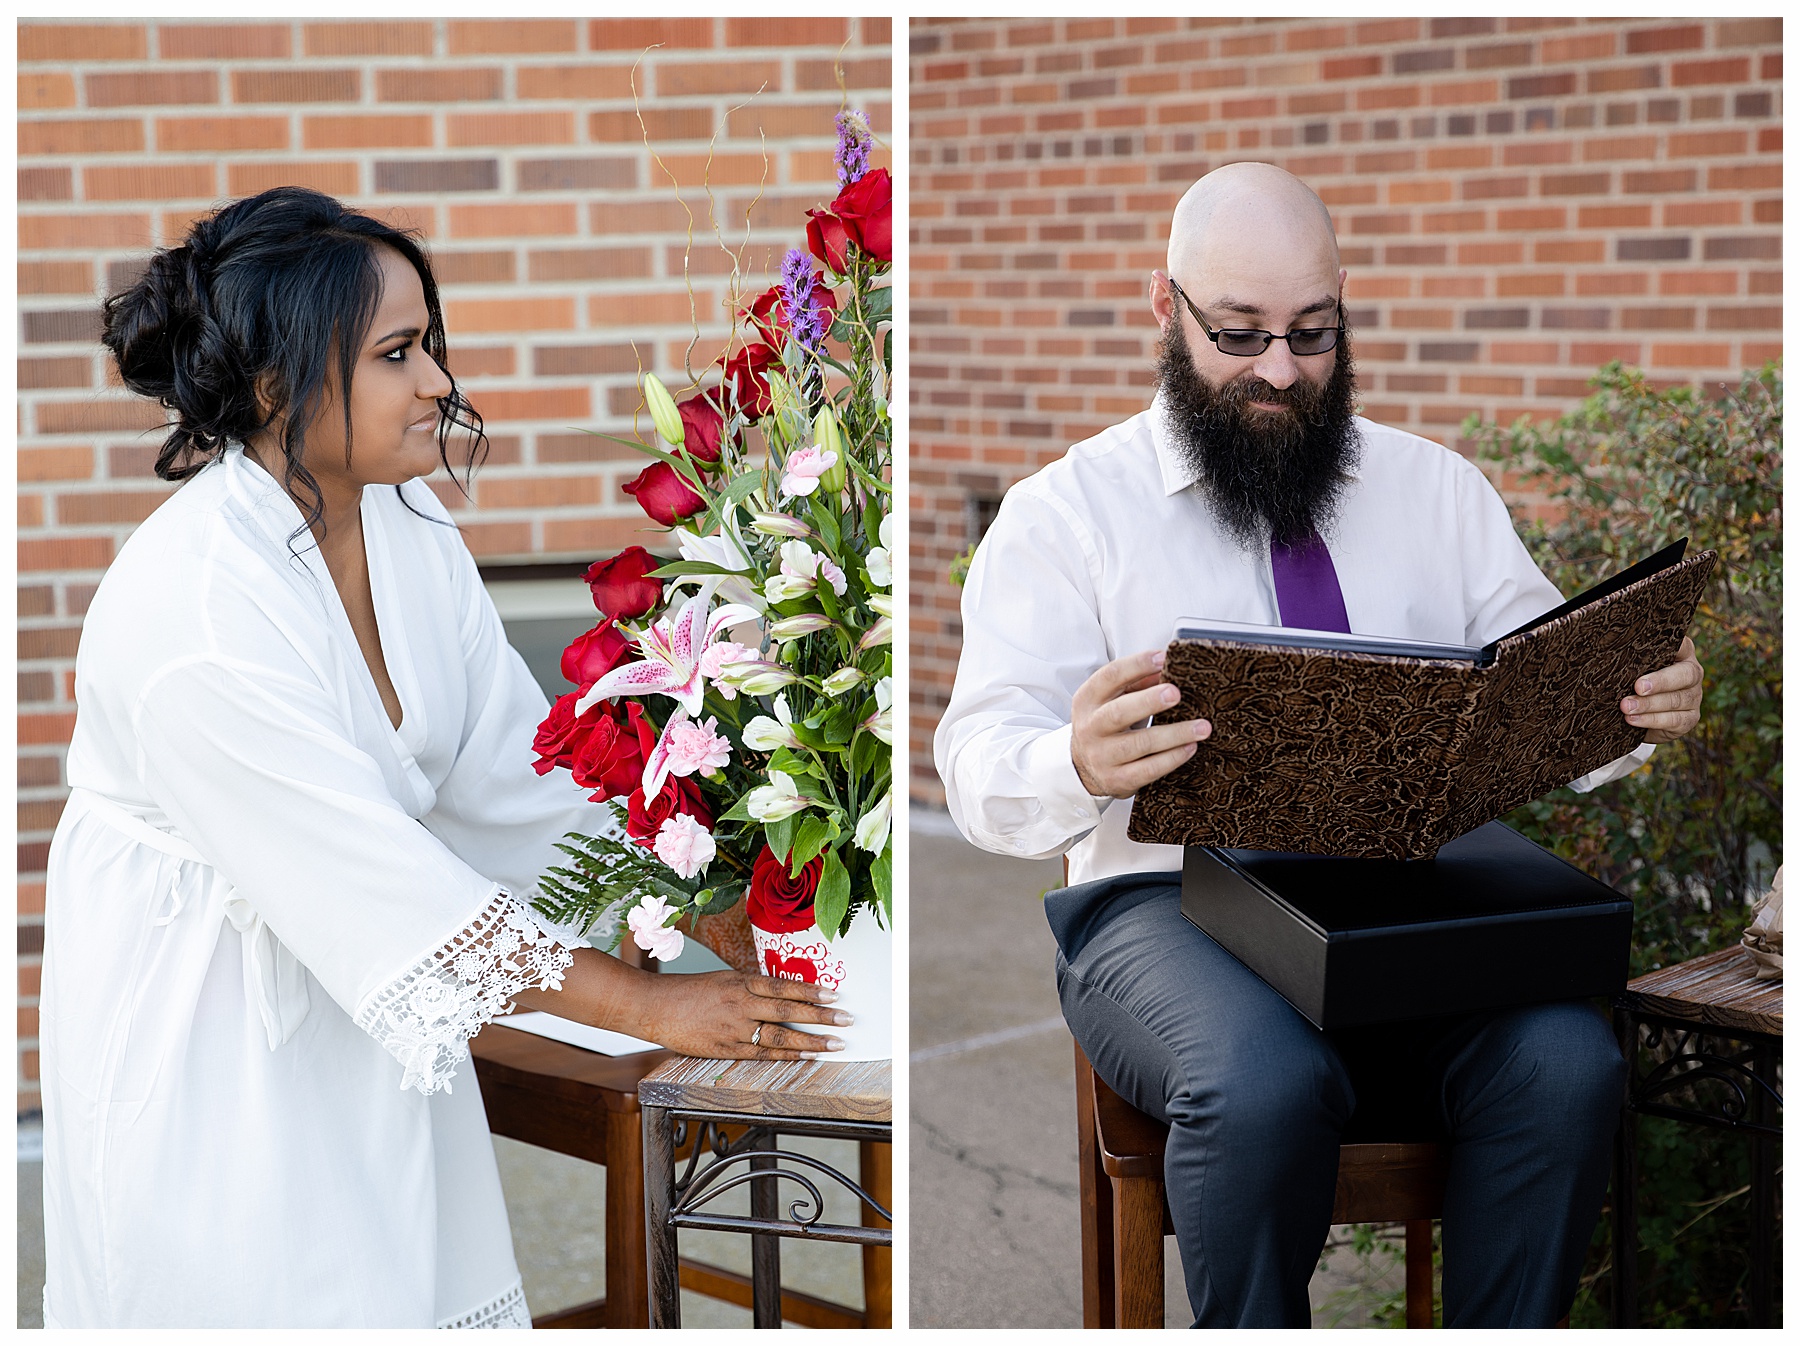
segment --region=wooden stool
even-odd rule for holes
[[[784,1319],[813,1327],[891,1327],[891,1221],[880,1207],[891,1213],[892,1062],[723,1062],[676,1058],[661,1064],[639,1087],[643,1132],[645,1218],[652,1327],[680,1326],[679,1286],[689,1284],[688,1263],[678,1257],[677,1234],[680,1227],[750,1234],[752,1243],[750,1299],[755,1327],[780,1328]],[[865,1308],[861,1312],[780,1287],[780,1239],[785,1236],[862,1244]],[[812,1158],[777,1149],[781,1134],[856,1139],[860,1144],[863,1224],[842,1226],[821,1224],[822,1203],[815,1192],[790,1203],[783,1219],[776,1175],[798,1174],[808,1186],[823,1176],[856,1190],[845,1176]],[[677,1175],[678,1132],[689,1146],[708,1148],[709,1133],[741,1127],[740,1139],[708,1164],[700,1153]],[[750,1189],[750,1217],[711,1213],[704,1208],[719,1192],[747,1183]]]
[[[1098,1077],[1077,1043],[1075,1053],[1080,1162],[1083,1325],[1087,1327],[1160,1328],[1164,1320],[1164,1235],[1174,1233],[1167,1208],[1163,1166],[1168,1127],[1131,1106]],[[1407,1327],[1431,1327],[1433,1320],[1431,1220],[1441,1215],[1448,1164],[1448,1148],[1438,1144],[1347,1144],[1341,1147],[1333,1223],[1405,1223]]]

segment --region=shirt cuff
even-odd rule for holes
[[[1077,838],[1096,827],[1103,812],[1112,801],[1111,797],[1090,795],[1081,781],[1072,761],[1072,725],[1064,725],[1036,739],[1026,750],[1024,761],[1025,775],[1037,792],[1046,820],[1057,829]]]
[[[1626,776],[1648,761],[1655,748],[1655,744],[1643,743],[1636,749],[1612,762],[1570,782],[1568,787],[1579,793],[1586,793],[1602,785]]]

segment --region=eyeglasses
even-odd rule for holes
[[[1286,340],[1292,354],[1298,357],[1324,354],[1334,349],[1343,330],[1341,298],[1338,307],[1340,320],[1338,326],[1317,328],[1297,328],[1285,334],[1275,334],[1259,329],[1227,329],[1216,331],[1210,328],[1192,301],[1171,276],[1168,285],[1187,307],[1204,333],[1223,353],[1241,357],[1254,357],[1264,352],[1274,340]]]

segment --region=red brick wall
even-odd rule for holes
[[[916,800],[942,801],[929,744],[952,681],[959,646],[958,595],[946,568],[970,540],[971,498],[992,497],[1087,436],[1142,409],[1151,393],[1148,273],[1164,263],[1169,215],[1182,192],[1207,170],[1237,159],[1272,160],[1309,182],[1332,210],[1342,249],[1366,415],[1458,446],[1461,419],[1556,415],[1578,401],[1597,366],[1619,358],[1669,382],[1729,380],[1780,352],[1781,20],[1400,19],[1378,20],[914,20],[911,27],[911,787]]]
[[[62,757],[73,719],[72,671],[82,612],[119,543],[168,493],[151,474],[161,414],[120,390],[97,341],[99,299],[132,276],[150,247],[177,243],[191,220],[221,201],[287,182],[314,186],[424,231],[442,282],[453,370],[487,420],[494,447],[470,503],[447,491],[472,548],[484,560],[590,557],[640,539],[641,511],[618,488],[642,463],[573,427],[629,430],[640,364],[679,387],[685,349],[698,328],[697,370],[721,349],[732,278],[708,227],[707,179],[728,239],[745,247],[739,292],[761,290],[785,248],[803,242],[804,210],[835,195],[833,118],[843,102],[865,109],[884,140],[891,120],[889,22],[886,18],[226,23],[33,20],[19,24],[19,687],[20,1107],[36,1106],[36,1011],[45,853],[63,801]],[[682,274],[690,218],[693,214],[692,303]],[[632,69],[635,76],[649,148],[634,111]]]

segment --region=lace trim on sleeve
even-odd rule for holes
[[[528,1328],[532,1326],[522,1287],[522,1281],[515,1281],[507,1292],[487,1305],[438,1324],[440,1329],[485,1329]]]
[[[400,1086],[431,1094],[441,1087],[448,1093],[456,1067],[468,1058],[467,1042],[489,1020],[509,1012],[514,995],[525,988],[558,989],[574,957],[569,939],[553,931],[503,888],[463,930],[364,1002],[355,1022],[400,1061],[405,1071]]]

